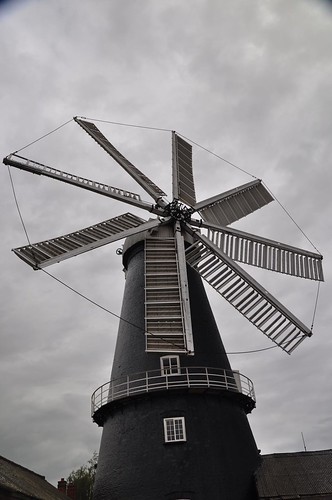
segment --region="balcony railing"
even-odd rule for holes
[[[183,367],[178,369],[178,373],[169,374],[162,370],[156,370],[132,374],[127,376],[109,381],[98,388],[92,395],[91,406],[92,416],[103,406],[114,401],[138,395],[155,391],[182,389],[207,389],[226,391],[230,391],[234,393],[241,394],[252,400],[252,409],[255,405],[255,397],[253,384],[251,380],[238,372],[224,369],[201,367]]]

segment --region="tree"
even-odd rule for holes
[[[97,452],[94,452],[91,459],[86,464],[71,472],[67,479],[67,483],[73,483],[76,487],[76,500],[92,500],[93,496],[93,486],[97,464],[98,458]]]

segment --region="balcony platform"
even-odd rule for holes
[[[236,400],[247,414],[251,412],[256,406],[256,402],[253,384],[251,380],[238,372],[234,371],[215,368],[201,367],[181,367],[177,373],[170,374],[166,373],[162,370],[156,370],[132,374],[124,377],[109,381],[96,389],[91,398],[91,409],[92,419],[99,425],[103,424],[105,411],[111,410],[111,406],[127,402],[129,399],[148,396],[153,393],[167,391],[184,391],[194,393],[208,393],[230,398]]]

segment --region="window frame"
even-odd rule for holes
[[[161,373],[164,376],[178,375],[181,373],[180,366],[180,360],[179,355],[166,355],[168,356],[164,356],[160,357],[160,361]],[[171,360],[173,359],[177,360],[176,361],[176,365],[172,366]],[[165,360],[169,360],[169,366],[165,366],[164,363]]]
[[[167,417],[163,419],[164,431],[164,442],[168,444],[169,443],[174,443],[185,442],[187,441],[185,421],[185,416],[178,416],[176,417]],[[181,424],[181,429],[180,429],[182,437],[177,437],[177,432],[176,425],[179,421]],[[170,430],[168,426],[168,422],[172,422],[172,429]],[[174,438],[173,440],[172,435]]]

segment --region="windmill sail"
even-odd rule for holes
[[[157,227],[160,223],[157,219],[146,222],[147,221],[127,212],[126,214],[104,221],[100,223],[60,237],[14,249],[14,253],[25,262],[35,269],[40,269],[107,244],[121,239],[133,234]]]
[[[119,164],[128,172],[130,176],[134,178],[138,183],[155,201],[160,202],[161,198],[167,195],[156,185],[116,149],[108,140],[96,126],[95,124],[76,117],[73,119]]]
[[[164,352],[193,354],[194,350],[186,262],[199,272],[203,278],[252,323],[289,354],[307,337],[311,336],[311,331],[235,262],[240,262],[265,269],[323,282],[322,259],[321,255],[227,227],[231,223],[240,219],[271,202],[274,198],[258,179],[200,202],[196,203],[192,164],[192,146],[174,132],[172,136],[173,200],[168,204],[165,193],[119,152],[92,122],[76,117],[75,121],[115,160],[121,165],[154,200],[155,204],[144,202],[138,194],[94,181],[46,166],[15,154],[5,157],[4,163],[29,172],[50,177],[109,197],[146,210],[157,215],[158,219],[146,221],[134,215],[127,213],[81,230],[53,239],[14,249],[15,254],[36,270],[114,241],[147,231],[143,238],[145,242],[145,316],[146,348],[147,352]],[[184,245],[183,230],[191,234],[193,243],[186,251]],[[197,221],[190,217],[195,210],[200,214],[204,221]],[[196,231],[197,226],[207,230],[207,236]]]
[[[172,134],[172,141],[173,151],[172,158],[173,180],[173,198],[181,201],[192,207],[196,205],[196,200],[192,166],[192,146],[174,132]]]
[[[263,185],[259,179],[258,179],[200,202],[195,205],[195,211],[198,211],[204,221],[225,226],[234,222],[244,217],[271,202],[273,198]]]
[[[162,234],[156,237],[147,237],[145,241],[145,314],[146,348],[147,352],[162,352],[193,353],[191,325],[188,291],[183,289],[186,285],[186,272],[183,266],[184,252],[181,258],[181,244],[174,235],[171,227],[164,226]]]
[[[215,225],[203,223],[197,223],[197,226],[207,228],[207,237],[229,257],[238,262],[298,277],[320,281],[324,281],[322,263],[323,258],[321,254],[315,253],[252,234],[226,227],[222,228]]]
[[[289,354],[307,337],[311,336],[311,331],[289,311],[231,259],[219,249],[204,236],[194,232],[195,243],[187,249],[187,261],[211,286],[262,332]]]
[[[156,209],[152,204],[142,201],[140,195],[135,193],[98,182],[73,174],[53,168],[15,154],[12,154],[3,159],[3,163],[20,169],[32,173],[49,177],[102,195],[127,203],[154,213],[160,213],[160,210]]]
[[[189,289],[187,273],[187,267],[185,251],[184,238],[182,235],[182,229],[179,221],[175,221],[175,237],[176,245],[177,265],[179,277],[180,291],[182,315],[183,315],[183,325],[185,336],[186,346],[188,354],[194,354],[194,345],[193,340],[191,316],[189,294]]]

